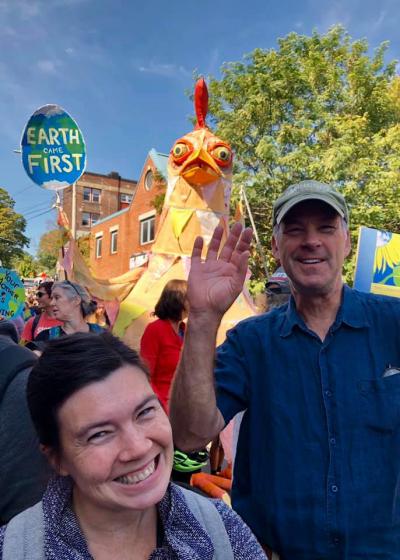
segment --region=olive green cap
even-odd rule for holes
[[[296,205],[307,200],[319,200],[329,205],[347,222],[349,221],[349,212],[344,197],[336,190],[332,186],[312,180],[307,180],[296,184],[290,185],[275,202],[273,206],[273,225],[279,224],[287,213]]]

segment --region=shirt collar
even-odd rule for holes
[[[370,326],[363,305],[358,297],[357,292],[345,284],[342,291],[342,301],[335,319],[332,330],[336,330],[343,323],[353,328],[362,328]],[[283,317],[280,333],[281,337],[286,337],[290,335],[296,325],[303,330],[308,330],[304,321],[297,311],[294,298],[291,295],[287,309]]]

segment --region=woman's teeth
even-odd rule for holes
[[[155,461],[153,460],[151,464],[142,471],[131,475],[126,475],[116,478],[115,480],[120,483],[125,484],[136,484],[146,479],[154,473],[155,469]]]

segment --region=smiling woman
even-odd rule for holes
[[[129,558],[159,560],[177,559],[228,560],[260,559],[266,558],[247,526],[223,502],[211,501],[170,483],[173,452],[172,432],[168,418],[150,385],[147,372],[137,353],[111,334],[75,333],[49,342],[31,374],[28,385],[28,403],[42,449],[56,472],[39,504],[17,516],[4,528],[0,528],[0,555],[5,560],[19,558],[107,559],[124,560]],[[21,546],[26,546],[24,555]]]

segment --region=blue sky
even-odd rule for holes
[[[148,151],[153,147],[167,153],[175,139],[189,130],[192,106],[184,91],[193,88],[192,71],[218,76],[222,63],[239,60],[255,48],[274,48],[277,40],[292,31],[309,35],[315,27],[321,34],[337,23],[343,23],[354,39],[366,37],[372,49],[385,40],[391,41],[387,59],[400,59],[398,25],[400,18],[400,2],[396,0],[264,0],[198,1],[154,0],[146,2],[118,0],[0,0],[0,186],[6,188],[16,201],[16,210],[26,215],[27,233],[31,240],[30,252],[35,252],[40,235],[54,224],[54,211],[37,216],[51,207],[52,193],[35,186],[25,174],[20,157],[13,152],[19,145],[22,131],[30,115],[39,107],[48,103],[58,103],[76,119],[85,137],[87,148],[87,170],[102,173],[118,171],[123,177],[137,179]]]

